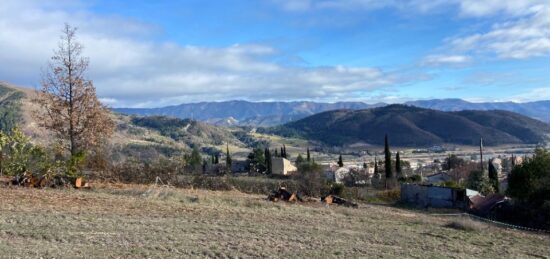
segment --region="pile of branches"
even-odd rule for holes
[[[277,190],[274,190],[268,195],[267,200],[275,202],[281,200],[281,201],[294,202],[303,202],[302,198],[298,193],[294,192],[292,193],[288,191],[285,187],[281,187]]]
[[[43,188],[47,187],[54,188],[68,187],[81,188],[88,188],[90,187],[89,183],[85,182],[82,177],[74,177],[59,175],[49,175],[47,174],[39,176],[33,174],[29,172],[25,172],[25,174],[17,175],[8,183],[15,186],[22,186],[32,188]]]

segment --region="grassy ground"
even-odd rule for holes
[[[318,203],[296,204],[274,203],[264,201],[262,196],[244,194],[235,191],[219,192],[130,185],[100,186],[88,191],[75,190],[33,189],[0,187],[0,257],[48,257],[65,258],[88,257],[321,257],[408,257],[435,258],[450,257],[461,258],[546,257],[550,255],[550,236],[538,235],[519,231],[502,229],[479,223],[473,224],[385,206],[361,205],[359,209],[336,207],[327,207]]]

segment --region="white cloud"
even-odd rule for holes
[[[84,6],[74,2],[70,12],[66,10],[64,4],[49,3],[45,5],[38,1],[8,1],[0,6],[0,78],[34,86],[39,82],[40,70],[51,56],[64,22],[69,22],[79,28],[77,36],[84,46],[84,55],[89,56],[91,61],[89,75],[94,81],[102,101],[111,106],[162,106],[181,102],[238,99],[262,100],[277,99],[283,100],[304,99],[315,99],[330,100],[355,93],[363,93],[397,84],[411,79],[375,68],[338,66],[332,67],[298,67],[281,65],[275,62],[277,55],[285,55],[270,46],[255,44],[238,44],[222,47],[183,46],[168,42],[161,43],[142,40],[144,36],[158,33],[154,26],[117,17],[99,16],[86,12]]]
[[[550,100],[550,87],[542,87],[538,88],[532,89],[524,93],[514,96],[510,98],[511,101],[520,102],[525,102],[537,100]]]
[[[469,63],[471,60],[471,58],[467,56],[459,55],[428,55],[422,60],[421,64],[427,66],[440,66],[445,65],[456,66],[460,66]]]

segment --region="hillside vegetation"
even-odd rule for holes
[[[19,124],[22,120],[21,100],[26,97],[25,93],[18,91],[4,83],[0,81],[0,131],[9,131]]]
[[[544,257],[550,254],[550,240],[548,236],[494,227],[482,223],[462,221],[454,217],[448,218],[432,216],[423,213],[382,206],[361,205],[358,209],[319,205],[314,203],[305,205],[295,204],[273,203],[264,200],[265,196],[249,195],[233,191],[225,192],[190,190],[134,185],[110,185],[86,191],[46,189],[45,190],[1,187],[3,197],[0,201],[0,255],[7,257],[39,257],[72,258],[120,257],[128,258],[143,257],[159,258],[188,257],[312,258],[327,257],[354,258],[358,257],[417,258],[511,258]]]
[[[550,132],[550,125],[515,113],[503,111],[475,111],[445,112],[402,105],[391,105],[383,107],[363,110],[344,110],[330,111],[314,115],[301,120],[265,130],[265,132],[274,133],[286,136],[298,136],[323,142],[330,145],[351,144],[361,142],[379,145],[383,143],[384,134],[389,134],[392,145],[403,146],[424,146],[448,143],[467,145],[478,145],[480,137],[483,137],[485,144],[490,145],[527,143],[532,144],[546,141]]]

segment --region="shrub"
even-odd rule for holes
[[[459,219],[450,222],[445,225],[445,227],[451,228],[459,230],[474,232],[476,231],[480,231],[486,227],[482,224],[482,223],[474,221],[470,219]]]

